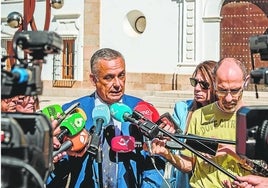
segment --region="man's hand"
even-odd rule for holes
[[[53,131],[53,148],[56,150],[60,148],[61,146],[61,144],[57,138],[58,133],[59,134],[61,130],[57,120],[54,120],[53,115],[51,118],[51,123]],[[53,157],[53,163],[55,163],[62,159],[65,155],[67,155],[66,151],[59,153],[57,156]],[[61,118],[60,114],[58,114],[58,118]]]
[[[169,149],[168,149],[165,147],[167,139],[162,139],[156,138],[152,140],[151,144],[152,154],[158,154],[164,156],[164,157],[169,154]]]
[[[237,177],[237,181],[232,182],[232,183],[228,181],[227,180],[223,181],[225,188],[258,188],[267,188],[268,186],[268,177],[263,177],[255,175],[246,175],[248,176]]]

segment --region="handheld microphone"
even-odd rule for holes
[[[64,113],[61,106],[58,104],[52,104],[54,105],[50,105],[43,108],[40,112],[43,113],[49,120],[52,116],[55,120],[57,118],[58,114],[63,115],[64,115]]]
[[[128,121],[138,125],[140,123],[137,120],[132,117],[133,110],[132,112],[131,108],[126,105],[122,103],[113,103],[110,107],[110,112],[112,117],[118,121],[122,122],[126,122]]]
[[[78,152],[82,150],[82,149],[86,147],[86,146],[89,142],[89,134],[86,129],[84,129],[77,134],[77,135],[70,137],[64,137],[66,138],[65,140],[59,149],[53,152],[53,157],[54,157],[60,153],[64,151],[71,150],[69,151]]]
[[[103,104],[101,105],[95,106],[95,107],[92,112],[92,116],[94,124],[96,127],[95,133],[98,135],[102,134],[101,133],[102,128],[108,124],[110,120],[110,114],[109,107],[107,105]]]
[[[111,143],[111,149],[116,152],[121,153],[127,153],[132,151],[135,150],[135,149],[138,145],[139,144],[135,142],[135,138],[132,136],[116,136],[112,138]],[[140,148],[141,146],[141,142],[139,146]]]
[[[151,104],[147,102],[144,101],[140,101],[134,109],[136,111],[140,112],[144,117],[153,122],[157,122],[160,117],[159,113],[158,112],[155,107]]]
[[[126,105],[122,103],[115,103],[110,106],[110,110],[112,117],[121,122],[129,121],[130,122],[139,126],[140,130],[143,132],[146,137],[153,138],[159,133],[158,125],[145,118],[142,114],[136,111],[132,112],[132,110]]]
[[[52,119],[50,118],[53,117],[53,119],[57,119],[59,125],[69,114],[70,114],[74,112],[80,112],[82,113],[85,114],[85,112],[82,112],[77,107],[81,104],[78,102],[70,106],[69,108],[64,111],[63,111],[61,106],[58,104],[50,105],[46,107],[39,111],[40,112],[44,114],[48,119]],[[60,117],[62,118],[58,118],[58,115],[62,116]],[[87,116],[85,115],[84,115],[85,117]]]
[[[77,134],[84,128],[85,124],[86,118],[85,114],[81,113],[75,113],[71,114],[66,118],[64,119],[60,125],[61,131],[57,137],[60,142],[62,142],[63,138],[67,135],[69,136],[73,136]]]
[[[160,117],[159,113],[153,105],[149,103],[144,101],[140,101],[134,109],[134,110],[139,112],[147,119],[153,122],[156,122]],[[151,140],[147,137],[145,138],[145,142],[147,146],[149,155],[152,156]]]
[[[166,113],[160,116],[156,109],[155,110],[154,106],[149,103],[143,101],[139,103],[138,104],[134,109],[139,112],[143,114],[145,118],[157,123],[159,125],[162,123],[167,123],[173,126],[177,131],[178,132],[182,132],[172,117],[169,113]],[[201,152],[210,154],[211,155],[215,155],[218,147],[218,143],[214,140],[215,141],[206,141],[208,140],[202,141],[198,140],[187,139],[185,144],[187,144],[193,148]],[[166,147],[170,149],[183,149],[185,148],[181,145],[172,140],[168,140],[166,143]],[[151,153],[151,142],[147,137],[146,142],[149,152],[150,155]],[[190,136],[186,136],[186,138],[191,138],[190,137]]]
[[[109,108],[107,105],[103,104],[101,105],[95,106],[92,112],[92,116],[94,124],[92,136],[90,144],[88,150],[88,152],[92,154],[93,155],[97,155],[97,154],[101,139],[100,138],[101,132],[103,127],[107,125],[110,121],[110,113]]]

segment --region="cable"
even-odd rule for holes
[[[155,162],[154,156],[151,149],[151,140],[150,142],[149,137],[148,139],[146,136],[145,141],[147,144],[149,155],[150,158],[154,167],[157,172],[162,178],[167,186],[169,187],[167,188],[171,188],[169,184],[164,177],[157,168]]]
[[[168,188],[171,188],[168,182],[167,181],[157,168],[154,161],[154,156],[150,156],[152,163],[158,174],[161,176]]]
[[[39,187],[43,187],[45,188],[45,184],[38,172],[30,165],[23,161],[23,160],[12,157],[1,156],[1,165],[11,166],[14,167],[18,167],[23,168],[29,171],[37,181],[37,183],[41,186]]]

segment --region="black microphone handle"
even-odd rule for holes
[[[67,150],[72,146],[73,146],[73,144],[71,140],[68,140],[64,142],[58,150],[54,151],[53,152],[53,158],[60,153]]]
[[[162,128],[158,127],[159,131],[165,134],[172,139],[196,155],[213,166],[228,176],[234,180],[239,181],[236,177],[236,176],[232,174],[228,171],[224,169],[219,165],[215,162],[208,158],[207,158],[204,156],[199,152],[195,150],[191,147],[185,143],[181,141],[175,136],[171,133],[167,131]]]
[[[185,135],[181,134],[174,134],[175,137],[187,139],[196,140],[211,142],[214,142],[226,144],[230,144],[235,145],[236,143],[235,141],[227,140],[213,138],[209,138],[197,136],[192,134]]]
[[[131,114],[127,113],[126,112],[123,116],[123,119],[126,121],[128,121],[137,125],[140,125],[141,123],[141,122],[132,117]]]
[[[69,130],[66,128],[62,129],[62,131],[58,134],[57,139],[60,141],[58,142],[62,142],[63,138],[67,133],[68,135]]]

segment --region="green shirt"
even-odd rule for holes
[[[204,137],[221,139],[235,141],[236,139],[236,113],[226,113],[221,111],[218,107],[216,103],[212,103],[195,111],[192,115],[189,125],[188,133],[193,134]],[[208,188],[212,188],[216,187],[223,188],[222,180],[228,180],[233,181],[233,179],[226,175],[222,172],[200,158],[195,156],[188,150],[184,150],[182,153],[183,155],[196,157],[196,163],[194,169],[194,173],[191,178],[190,183],[193,188],[199,187]],[[223,155],[215,157],[212,156],[212,160],[224,169],[235,175],[245,175],[250,173],[243,169],[231,155]]]

